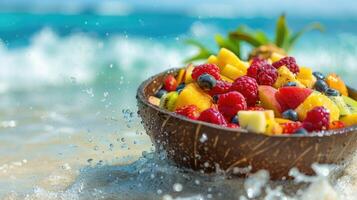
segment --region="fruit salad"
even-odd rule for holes
[[[149,102],[159,107],[191,119],[215,124],[234,129],[239,128],[246,129],[250,132],[269,135],[294,134],[307,134],[326,130],[339,129],[357,124],[357,101],[349,97],[348,90],[343,80],[336,74],[326,74],[315,72],[310,68],[299,65],[294,57],[273,53],[268,59],[254,58],[246,62],[242,60],[229,50],[222,48],[217,55],[212,55],[207,59],[206,63],[195,66],[191,64],[179,70],[176,76],[170,75],[166,76],[162,86],[154,96],[149,97]]]

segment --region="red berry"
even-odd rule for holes
[[[333,121],[331,124],[330,122],[329,129],[340,129],[345,127],[345,123],[341,121]]]
[[[166,76],[166,77],[164,81],[164,86],[165,90],[170,92],[171,91],[175,91],[177,87],[177,85],[178,85],[176,80],[174,76],[173,75],[170,75]]]
[[[206,73],[212,76],[217,80],[219,80],[221,79],[218,66],[214,64],[203,64],[195,67],[192,72],[192,78],[195,80],[197,80],[199,76]]]
[[[239,128],[240,126],[234,123],[228,123],[226,126],[226,127],[231,128]]]
[[[302,128],[302,123],[300,122],[290,122],[282,124],[281,124],[283,131],[284,134],[291,134],[295,133],[298,129]]]
[[[258,58],[254,58],[250,66],[247,71],[247,75],[255,79],[257,79],[258,72],[262,67],[263,66],[267,64],[268,64],[266,60],[263,60]]]
[[[263,107],[259,106],[251,106],[253,107],[248,107],[247,110],[254,111],[264,111],[265,109]]]
[[[313,90],[306,88],[302,88],[291,86],[289,87],[284,87],[280,88],[276,94],[275,93],[275,97],[281,106],[283,111],[290,109],[296,109],[313,91]]]
[[[276,81],[278,77],[278,73],[276,69],[271,65],[269,64],[265,64],[259,69],[257,73],[257,77],[256,79],[259,85],[265,85],[272,86]]]
[[[211,108],[209,108],[201,113],[199,118],[197,119],[201,121],[202,121],[219,125],[227,125],[227,123],[224,117],[218,110]]]
[[[296,61],[294,57],[285,57],[283,58],[278,61],[273,63],[273,66],[278,69],[279,68],[282,66],[286,66],[290,71],[296,74],[299,73],[300,70],[298,65],[297,65]]]
[[[216,83],[216,85],[208,92],[211,96],[227,93],[229,90],[232,84],[228,82],[220,80],[219,79]]]
[[[248,106],[252,106],[255,105],[258,99],[258,85],[255,79],[248,76],[241,76],[235,80],[230,89],[232,91],[237,91],[241,93],[245,98]]]
[[[245,110],[247,107],[246,101],[243,95],[240,93],[236,91],[232,91],[225,94],[221,94],[219,97],[218,102],[218,109],[225,117],[230,119],[237,114],[237,112],[241,110]]]
[[[315,131],[327,130],[329,127],[330,115],[329,111],[325,108],[321,106],[320,107],[316,107],[307,113],[307,115],[304,121],[303,122],[303,128],[310,132]]]
[[[196,120],[200,115],[200,113],[198,107],[194,105],[187,105],[189,106],[184,106],[177,109],[176,109],[175,113],[179,114],[180,115],[186,116],[188,118]]]

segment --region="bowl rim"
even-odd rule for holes
[[[314,132],[307,134],[295,134],[287,135],[289,134],[271,135],[267,135],[259,133],[249,132],[248,130],[241,128],[234,129],[210,123],[197,120],[193,120],[166,110],[160,108],[150,103],[146,97],[145,98],[144,90],[149,84],[157,78],[164,75],[176,72],[182,68],[171,68],[151,76],[147,79],[141,83],[137,90],[137,98],[143,103],[156,111],[167,115],[171,117],[175,118],[198,125],[204,126],[216,129],[220,131],[225,131],[234,134],[240,133],[241,134],[253,134],[265,137],[280,138],[319,138],[332,136],[342,134],[346,134],[351,133],[357,130],[357,125],[347,127],[340,129],[330,130],[324,131]]]

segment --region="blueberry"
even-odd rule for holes
[[[204,90],[210,90],[215,86],[217,81],[216,80],[214,77],[206,73],[204,74],[203,74],[199,76],[197,81],[199,86]]]
[[[231,122],[235,124],[238,124],[238,116],[236,115],[232,118]]]
[[[282,113],[282,117],[285,119],[287,119],[293,121],[298,121],[298,116],[297,112],[291,109],[290,109],[288,110],[287,110]]]
[[[185,88],[185,84],[183,83],[182,83],[178,85],[176,89],[177,92],[179,93]]]
[[[327,83],[323,80],[317,80],[314,86],[315,89],[320,92],[324,92],[323,93],[328,90],[329,87],[328,87]]]
[[[217,103],[219,98],[219,95],[213,95],[213,97],[212,98],[214,103]]]
[[[313,74],[316,78],[316,79],[320,80],[324,80],[325,78],[325,76],[320,72],[313,72]]]
[[[163,89],[161,89],[154,95],[158,98],[160,98],[164,95],[167,94],[167,91]]]
[[[297,85],[297,83],[295,82],[290,82],[286,83],[283,87],[296,87]]]
[[[340,92],[334,89],[330,88],[328,88],[325,92],[326,95],[329,96],[340,96]]]
[[[300,128],[296,131],[295,132],[294,134],[298,134],[307,135],[308,133],[308,131],[304,128]]]

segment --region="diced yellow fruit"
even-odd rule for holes
[[[241,127],[246,129],[249,131],[257,133],[265,133],[267,122],[264,111],[239,111],[238,114],[238,120]]]
[[[277,80],[274,84],[274,85],[275,88],[279,88],[283,86],[289,82],[294,82],[296,83],[298,87],[305,87],[301,82],[297,80],[295,76],[287,67],[283,66],[278,69],[278,76]]]
[[[156,106],[159,106],[160,104],[160,99],[154,96],[149,96],[148,100],[149,102],[150,103]]]
[[[234,80],[238,78],[245,75],[245,73],[238,68],[229,64],[228,64],[221,70],[221,74],[233,80]]]
[[[224,81],[231,83],[232,83],[235,81],[225,76],[221,75],[221,79]]]
[[[247,70],[250,66],[250,63],[247,61],[242,61],[242,63],[245,67]]]
[[[285,56],[275,52],[274,51],[271,55],[271,58],[272,62],[276,62],[285,57]]]
[[[192,72],[194,68],[193,64],[190,64],[186,69],[184,81],[186,85],[187,84],[193,82],[192,76]]]
[[[275,118],[275,121],[280,124],[289,123],[294,122],[292,121],[287,119],[281,118]]]
[[[346,126],[350,126],[357,125],[357,113],[355,114],[353,114],[342,117],[340,120],[345,123]]]
[[[315,92],[311,94],[311,95],[307,97],[303,103],[296,108],[296,112],[298,113],[300,121],[303,121],[309,111],[316,107],[321,106],[325,107],[330,113],[330,122],[339,120],[340,115],[340,111],[333,101],[326,96],[320,93],[316,92]]]
[[[228,63],[229,64],[236,67],[245,73],[246,73],[248,67],[247,67],[245,63],[238,58],[234,53],[225,48],[221,48],[218,54],[218,64],[221,69],[225,67]]]
[[[178,84],[182,83],[185,73],[185,69],[180,69],[179,71],[176,79]]]
[[[213,55],[211,55],[211,57],[210,55],[207,61],[207,62],[211,64],[215,64],[218,65],[218,60],[217,56]]]
[[[267,120],[274,120],[275,116],[274,115],[274,111],[272,110],[266,110],[264,111],[265,115],[265,116]]]
[[[311,68],[304,67],[300,67],[300,71],[296,77],[298,81],[299,81],[308,88],[313,88],[313,85],[314,87],[316,81],[316,77],[313,74],[313,72]]]
[[[281,126],[280,125],[280,124],[273,120],[267,120],[267,124],[265,132],[265,134],[270,135],[278,135],[282,134],[283,131]]]
[[[196,105],[200,111],[201,112],[211,107],[212,103],[212,97],[206,93],[202,90],[200,88],[196,83],[190,83],[182,90],[177,99],[176,104],[176,108],[178,108],[189,105]]]
[[[330,74],[325,78],[326,82],[330,88],[338,90],[341,94],[345,96],[349,96],[348,94],[348,90],[343,80],[336,74]]]

